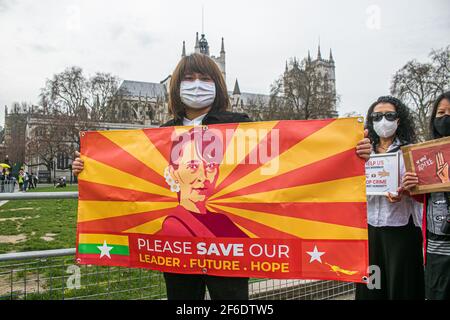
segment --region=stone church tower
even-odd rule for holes
[[[330,47],[329,58],[330,59],[322,58],[320,47],[320,43],[318,46],[317,58],[315,60],[311,60],[310,54],[308,50],[307,62],[315,66],[322,77],[327,80],[328,90],[336,97],[336,85],[335,66],[335,62],[333,57],[331,48]]]
[[[320,42],[317,49],[317,57],[312,59],[309,49],[307,57],[303,59],[301,63],[295,58],[294,59],[290,66],[287,61],[283,77],[284,81],[291,78],[291,73],[295,71],[294,74],[306,72],[308,70],[314,72],[320,80],[315,88],[318,94],[323,94],[323,98],[331,104],[326,107],[330,109],[322,116],[325,117],[338,117],[337,106],[336,80],[335,63],[331,48],[329,54],[329,59],[322,57]],[[286,88],[286,83],[283,84]]]
[[[216,63],[221,71],[223,76],[226,82],[226,66],[225,59],[224,38],[222,38],[220,55],[218,57],[210,55],[210,51],[208,42],[205,36],[205,34],[201,34],[201,38],[199,40],[199,35],[197,31],[196,36],[196,38],[194,50],[195,53],[201,53],[206,55],[213,59]],[[185,42],[183,41],[182,57],[186,56]]]

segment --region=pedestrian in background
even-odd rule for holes
[[[22,169],[19,171],[18,178],[19,191],[23,191],[24,177],[24,173]]]
[[[29,180],[29,176],[27,172],[23,172],[23,191],[26,192],[28,187]]]

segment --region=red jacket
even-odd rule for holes
[[[417,201],[421,203],[423,203],[423,208],[422,229],[423,241],[424,261],[424,266],[426,263],[427,241],[427,219],[426,221],[427,215],[427,194],[420,194],[418,195],[413,195],[412,197]]]

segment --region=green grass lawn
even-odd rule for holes
[[[81,266],[81,289],[68,289],[65,282],[72,274],[67,272],[67,267],[74,264],[74,256],[48,259],[0,263],[0,299],[24,299],[26,286],[26,299],[51,299],[74,298],[88,296],[89,299],[120,299],[161,298],[165,296],[165,288],[161,273],[149,270],[113,267]],[[0,254],[4,253],[69,248],[75,248],[76,232],[77,199],[53,199],[51,200],[11,200],[0,207]],[[44,187],[30,190],[26,192],[59,192],[78,191],[77,185],[64,188]],[[10,288],[11,274],[14,284],[12,296]]]
[[[65,288],[65,283],[71,274],[67,272],[67,267],[74,264],[74,257],[63,257],[55,259],[24,261],[27,266],[28,270],[22,270],[23,267],[14,267],[14,273],[13,280],[18,283],[17,295],[12,298],[24,299],[24,293],[23,282],[27,283],[27,299],[49,299],[74,298],[89,295],[91,299],[134,299],[149,298],[156,299],[165,297],[165,285],[160,272],[150,270],[114,267],[81,266],[81,281],[82,287],[78,289],[71,289]],[[51,200],[11,200],[0,207],[0,254],[4,253],[69,248],[75,248],[76,233],[77,199],[53,199]],[[0,300],[9,298],[10,269],[11,262],[0,263]],[[77,185],[64,188],[44,187],[30,190],[26,192],[57,192],[78,191]],[[39,276],[42,283],[36,286],[36,280]],[[12,242],[6,242],[5,237],[9,237]],[[40,292],[36,294],[37,287],[41,288]],[[40,270],[38,275],[36,267]],[[251,279],[251,282],[259,280]]]
[[[77,199],[53,199],[51,200],[11,200],[0,207],[0,235],[4,237],[0,243],[0,253],[16,252],[75,247],[77,204]],[[69,186],[65,188],[46,187],[34,189],[27,192],[46,192],[77,191],[77,186]],[[9,237],[11,241],[9,242],[5,237]]]
[[[65,192],[74,191],[78,191],[78,185],[66,185],[68,186],[64,188],[46,187],[39,187],[35,189],[31,189],[26,192]]]

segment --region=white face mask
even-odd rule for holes
[[[386,138],[392,137],[395,133],[398,127],[398,125],[397,120],[393,121],[388,121],[384,116],[381,121],[375,122],[373,122],[373,127],[376,133],[379,137]]]
[[[210,106],[214,102],[216,94],[215,82],[208,82],[202,81],[198,79],[194,81],[182,81],[180,87],[180,97],[182,102],[186,105],[192,108],[197,109],[201,109]]]

